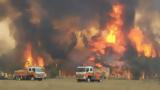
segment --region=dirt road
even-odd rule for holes
[[[158,81],[148,80],[144,81],[136,80],[106,80],[102,82],[98,83],[99,82],[86,83],[88,82],[81,82],[79,83],[77,82],[73,79],[47,79],[49,80],[39,81],[24,81],[6,80],[0,80],[0,90],[160,90],[160,82]]]

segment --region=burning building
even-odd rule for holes
[[[78,0],[44,0],[0,0],[0,30],[1,28],[0,37],[0,42],[4,44],[0,46],[0,69],[4,70],[9,72],[21,67],[27,67],[31,65],[38,66],[48,67],[48,69],[53,70],[53,68],[57,68],[66,73],[72,73],[77,65],[97,65],[105,67],[110,65],[111,71],[111,77],[120,77],[129,79],[134,78],[140,78],[142,79],[146,77],[158,76],[160,72],[156,69],[159,68],[160,61],[158,60],[160,55],[159,48],[159,39],[159,28],[159,18],[160,10],[159,5],[156,4],[160,2],[157,0],[151,0],[153,1],[145,0],[145,5],[143,4],[144,0]],[[148,9],[151,13],[148,13]]]

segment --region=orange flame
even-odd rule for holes
[[[99,40],[95,41],[91,41],[90,44],[90,50],[97,53],[98,55],[101,54],[105,54],[106,43],[102,40]]]
[[[95,38],[89,43],[90,45],[90,50],[95,53],[96,53],[97,56],[106,54],[108,53],[107,48],[112,48],[112,49],[115,53],[122,54],[125,50],[125,43],[124,36],[122,31],[123,23],[123,18],[124,6],[121,4],[117,4],[113,5],[111,13],[109,13],[109,14],[111,18],[107,24],[106,22],[106,28],[99,34],[101,35]],[[89,58],[88,61],[95,63],[95,66],[99,67],[103,67],[104,66],[100,63],[96,63],[95,61],[96,57],[94,56],[91,57],[93,58]],[[95,60],[92,60],[93,59]]]
[[[129,33],[128,36],[131,41],[135,46],[137,50],[137,52],[141,55],[143,55],[147,57],[155,57],[156,56],[156,52],[153,46],[153,44],[148,41],[145,40],[145,37],[143,33],[140,29],[139,27],[137,27],[133,28]]]
[[[112,8],[112,12],[110,13],[109,14],[111,18],[111,20],[106,23],[106,28],[101,32],[100,37],[97,38],[97,39],[90,42],[91,50],[92,51],[98,54],[102,55],[107,53],[107,50],[106,50],[108,47],[113,49],[112,50],[116,53],[117,53],[121,55],[125,52],[126,48],[126,41],[124,37],[125,37],[123,30],[123,23],[124,25],[123,18],[124,8],[123,4],[121,4],[117,3],[119,4],[114,4]],[[130,40],[135,47],[139,55],[143,55],[147,57],[156,57],[156,50],[154,48],[153,44],[148,40],[146,40],[146,39],[143,32],[138,27],[134,27],[136,28],[131,29],[128,35],[129,40]]]
[[[42,57],[38,56],[37,59],[38,63],[37,61],[38,66],[43,67],[44,67],[44,59]]]
[[[43,57],[39,56],[38,56],[35,58],[33,58],[32,47],[31,43],[28,43],[24,52],[25,65],[23,66],[26,68],[32,66],[37,66],[44,67],[44,61]]]
[[[123,24],[122,15],[123,17],[123,5],[119,4],[115,4],[117,5],[113,5],[113,9],[111,13],[110,14],[110,15],[113,19],[108,23],[107,24],[107,28],[105,29],[109,32],[106,34],[106,38],[105,38],[107,43],[112,43],[113,44],[117,43],[118,35],[120,32],[122,28]]]
[[[33,65],[33,61],[32,52],[32,47],[30,43],[28,45],[27,43],[26,49],[24,53],[24,58],[26,61],[25,62],[25,66],[23,67],[28,67]]]
[[[106,37],[106,41],[109,43],[114,43],[112,44],[116,43],[116,36],[114,32],[112,31],[110,31]]]
[[[100,63],[96,63],[96,65],[95,66],[99,68],[102,68],[104,66]]]
[[[146,79],[145,78],[145,72],[141,72],[141,75],[139,79],[142,80]]]
[[[117,53],[122,54],[125,50],[125,43],[124,36],[122,31],[123,23],[123,19],[122,15],[123,17],[124,6],[121,4],[115,4],[114,6],[113,4],[112,11],[109,15],[110,15],[112,19],[107,23],[105,31],[106,31],[106,34],[104,34],[104,38],[109,47],[113,47],[111,48]]]
[[[95,59],[96,59],[96,55],[97,56],[108,54],[110,50],[107,48],[111,48],[112,51],[116,54],[121,55],[119,56],[123,55],[126,50],[126,42],[125,38],[129,39],[131,41],[132,45],[134,45],[139,55],[143,55],[147,57],[156,57],[156,53],[157,53],[154,48],[153,44],[148,40],[146,40],[146,39],[143,32],[138,27],[131,29],[129,33],[128,32],[128,37],[123,34],[127,34],[123,31],[124,23],[123,19],[124,13],[124,5],[119,3],[117,3],[112,6],[112,11],[108,14],[110,15],[110,19],[106,24],[106,26],[103,31],[102,31],[94,38],[90,41],[89,46],[90,44],[90,49],[93,53],[95,56],[93,56],[87,60],[89,61],[93,63],[94,63],[94,65],[99,67],[103,67],[104,66],[100,63],[97,63]],[[133,76],[132,72],[128,69],[122,66],[126,66],[124,65],[120,65],[123,67],[118,66],[110,65],[112,69],[112,73],[113,77],[122,77],[130,80],[131,78],[132,80]]]
[[[106,28],[102,31],[100,35],[102,35],[98,38],[95,38],[97,39],[90,42],[91,50],[92,51],[97,53],[98,54],[103,54],[107,53],[107,52],[106,48],[108,47],[112,48],[113,51],[119,54],[123,54],[123,52],[124,52],[126,48],[125,47],[125,43],[124,36],[122,31],[123,23],[123,10],[124,12],[123,8],[124,8],[122,4],[115,4],[114,6],[113,4],[112,12],[108,15],[110,15],[111,19],[107,24],[106,22]]]

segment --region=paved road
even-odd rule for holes
[[[131,80],[106,80],[102,82],[98,83],[99,82],[86,83],[88,82],[81,82],[79,83],[77,82],[73,79],[47,79],[49,80],[39,81],[24,81],[6,80],[0,80],[0,90],[160,90],[160,83],[159,81],[147,80],[149,81]]]

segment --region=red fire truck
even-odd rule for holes
[[[93,81],[97,81],[101,82],[102,80],[106,78],[106,71],[104,69],[96,67],[97,66],[78,66],[76,70],[76,78],[78,82],[81,81],[85,81],[89,82]]]
[[[33,66],[32,67],[28,67],[24,69],[16,70],[14,73],[14,78],[17,80],[41,80],[45,79],[47,75],[46,74],[44,71],[43,67],[39,67]]]

